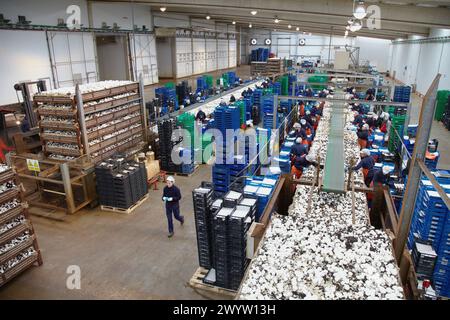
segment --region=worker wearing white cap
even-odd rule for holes
[[[368,124],[363,124],[361,129],[357,131],[358,140],[358,144],[362,150],[363,149],[366,148],[368,144],[369,135],[370,133]]]
[[[294,123],[293,127],[295,131],[294,132],[291,136],[292,137],[299,138],[299,137],[305,140],[307,139],[307,135],[305,131],[299,123]]]
[[[293,175],[295,179],[300,179],[303,173],[304,169],[312,165],[316,166],[317,164],[317,158],[314,152],[310,151],[309,153],[300,157],[296,157],[291,168],[291,175]]]
[[[351,168],[351,170],[356,171],[362,168],[363,170],[364,181],[367,187],[369,187],[372,181],[374,174],[374,168],[375,162],[368,149],[362,149],[360,152],[361,159],[359,163],[355,166]]]
[[[168,237],[171,238],[174,234],[173,223],[173,219],[172,214],[183,226],[184,222],[184,217],[180,214],[179,201],[181,198],[181,193],[178,187],[174,185],[175,180],[172,176],[168,176],[166,180],[167,186],[164,187],[162,200],[165,202],[167,221],[168,219],[168,230],[169,232]]]
[[[373,184],[374,185],[378,184],[379,185],[385,185],[389,184],[390,173],[391,171],[391,167],[384,165],[383,165],[381,169],[382,170],[378,170],[374,173]]]
[[[300,157],[308,153],[308,146],[307,144],[303,144],[303,140],[301,137],[297,137],[299,138],[296,138],[295,143],[291,148],[290,157],[292,163],[294,161],[296,157]]]

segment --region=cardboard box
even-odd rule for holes
[[[147,176],[149,180],[156,176],[160,171],[159,161],[157,160],[147,160],[145,163],[147,172]]]

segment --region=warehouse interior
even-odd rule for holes
[[[0,300],[35,299],[254,300],[448,300],[450,296],[450,1],[417,0],[364,1],[346,0],[219,1],[209,0],[164,1],[42,0],[0,0],[0,40],[4,45],[0,50],[0,157]]]

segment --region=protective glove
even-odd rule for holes
[[[168,199],[166,200],[170,202],[174,200],[173,199],[172,197],[168,197],[170,198],[166,198]]]
[[[167,201],[168,199],[168,197],[163,197],[163,199],[162,197],[163,201]]]

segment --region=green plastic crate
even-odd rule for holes
[[[175,87],[175,83],[173,82],[169,82],[164,85],[166,88],[174,89]]]
[[[205,75],[204,78],[205,76],[205,81],[209,89],[213,87],[213,82],[214,84],[213,77],[210,75]]]
[[[436,105],[434,119],[438,121],[441,121],[443,117],[443,114],[445,110],[448,97],[450,95],[450,91],[448,90],[439,90],[438,92],[437,90]]]

